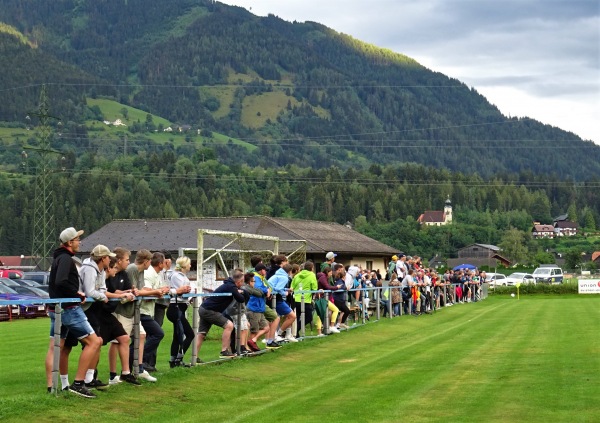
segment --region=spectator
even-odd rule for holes
[[[345,279],[346,276],[345,271],[342,266],[342,268],[338,269],[335,275],[335,286],[336,288],[333,293],[334,303],[336,307],[340,310],[340,314],[341,316],[340,321],[336,327],[337,329],[341,328],[348,329],[346,321],[350,313],[350,311],[347,305],[347,291]]]
[[[326,255],[326,261],[323,263],[321,263],[320,270],[322,273],[324,269],[326,267],[334,268],[333,267],[335,263],[335,258],[338,255],[333,252],[328,252]]]
[[[215,324],[223,328],[221,353],[219,358],[232,358],[236,355],[229,350],[231,334],[234,328],[233,323],[226,318],[223,313],[229,305],[231,301],[230,296],[212,296],[205,299],[202,303],[199,309],[200,323],[197,341],[198,352],[200,352],[203,342],[213,324]],[[230,277],[221,285],[215,289],[214,293],[230,293],[236,301],[240,303],[245,302],[245,298],[241,289],[244,279],[244,275],[243,271],[239,269],[235,269]]]
[[[61,332],[61,338],[65,339],[68,333],[72,333],[84,346],[80,357],[77,371],[73,384],[68,388],[70,392],[86,398],[95,398],[95,394],[85,387],[84,382],[87,369],[92,366],[100,348],[102,341],[96,334],[89,323],[85,314],[78,303],[63,303],[62,324],[65,330]],[[79,289],[79,276],[76,265],[72,258],[79,250],[80,244],[80,237],[83,233],[82,229],[78,231],[71,227],[62,231],[60,235],[61,245],[54,251],[49,280],[49,298],[79,298],[85,302],[85,295]],[[51,336],[55,335],[51,331]]]
[[[105,272],[109,265],[111,257],[116,257],[106,246],[99,244],[92,249],[90,257],[84,260],[82,265],[79,271],[80,275],[80,290],[88,297],[94,298],[95,302],[83,304],[82,307],[86,315],[91,326],[101,339],[104,334],[104,338],[114,335],[121,336],[125,334],[121,326],[120,329],[109,327],[115,322],[105,320],[104,328],[101,332],[101,321],[105,314],[103,305],[108,302],[108,298],[106,294]],[[99,361],[100,349],[98,349],[97,354],[93,361],[93,366],[88,369],[84,380],[85,384],[88,389],[101,389],[109,385],[96,378],[97,373],[96,369]],[[103,344],[107,343],[110,339],[103,339]]]
[[[324,271],[318,273],[317,276],[318,289],[325,291],[333,291],[337,289],[337,287],[329,283],[329,281],[332,277],[333,272],[332,268],[327,266],[322,270]],[[329,326],[329,333],[339,333],[339,331],[336,327],[336,323],[337,317],[339,313],[339,309],[335,305],[331,296],[329,293],[325,293],[324,296],[328,301],[328,309],[331,313],[331,320]],[[317,329],[319,333],[321,333],[323,324],[322,324],[321,320],[317,315]]]
[[[386,276],[386,280],[391,280],[394,278],[394,274],[396,269],[396,263],[398,259],[398,255],[393,255],[388,265],[388,268]]]
[[[294,293],[294,298],[296,306],[297,324],[297,329],[296,336],[298,336],[302,326],[301,317],[302,298],[304,300],[304,322],[305,326],[312,323],[313,310],[312,303],[312,292],[301,293],[300,291],[316,291],[318,287],[317,280],[314,271],[314,264],[312,261],[308,261],[303,264],[304,269],[294,276],[291,285],[291,289]]]
[[[263,292],[263,298],[250,298],[248,305],[248,310],[252,313],[263,314],[269,325],[269,328],[265,335],[265,341],[268,349],[277,349],[281,346],[276,338],[276,334],[280,319],[275,310],[273,310],[266,302],[271,299],[272,291],[271,287],[267,285],[266,277],[267,267],[260,261],[255,268],[255,288]],[[251,315],[249,319],[251,327],[252,338],[249,341],[249,347],[256,351],[258,348],[257,344],[262,325],[260,315]]]
[[[125,269],[125,273],[117,272],[116,277],[122,279],[125,288],[128,280],[131,287],[131,292],[136,296],[140,295],[140,291],[144,286],[144,276],[145,270],[149,268],[152,257],[152,253],[146,249],[142,249],[137,252],[134,264],[129,264]],[[118,304],[116,311],[117,317],[123,326],[125,330],[131,336],[135,333],[134,328],[134,322],[135,304],[132,302]],[[139,328],[139,347],[138,364],[139,372],[138,377],[151,382],[156,382],[156,378],[150,375],[143,365],[142,358],[143,358],[146,334],[143,326],[140,321]],[[130,367],[135,359],[134,343],[130,345]],[[126,265],[124,259],[122,262],[118,261],[117,266],[121,269]]]
[[[392,308],[393,312],[392,317],[400,316],[400,303],[402,302],[402,298],[401,293],[399,288],[391,288],[391,294]],[[401,285],[399,279],[393,279],[389,284],[389,286],[396,287],[400,287]]]
[[[157,371],[156,367],[150,364],[157,351],[158,347],[164,336],[164,332],[158,323],[154,320],[155,300],[151,299],[147,299],[142,301],[140,308],[140,321],[146,333],[146,340],[143,357],[143,367],[149,372]],[[139,296],[161,298],[169,292],[169,287],[163,286],[159,273],[163,269],[164,261],[164,255],[158,251],[152,254],[150,265],[144,272],[144,284],[143,288],[139,290]]]
[[[284,317],[284,320],[279,329],[279,334],[281,337],[285,333],[285,339],[289,342],[298,342],[290,332],[286,333],[286,329],[290,327],[296,319],[296,314],[285,301],[288,291],[289,291],[287,287],[289,280],[289,276],[292,270],[292,265],[288,264],[287,259],[281,263],[281,265],[274,275],[266,281],[271,288],[276,297],[276,310],[278,315]]]
[[[118,301],[111,301],[102,304],[98,312],[98,317],[100,324],[100,334],[105,346],[108,342],[112,346],[114,341],[118,347],[118,353],[120,358],[122,371],[118,379],[119,382],[125,381],[134,385],[141,385],[135,376],[131,374],[129,360],[129,348],[130,336],[125,331],[123,327],[114,314],[112,314]],[[104,284],[100,289],[110,299],[118,299],[122,301],[130,301],[134,299],[133,293],[115,293],[109,292],[106,285],[106,281],[110,278],[115,276],[117,270],[116,265],[117,260],[116,257],[111,257],[108,266],[105,270],[105,279]],[[116,372],[116,360],[111,362],[109,349],[109,385],[112,379],[115,384]]]
[[[191,268],[191,260],[186,256],[182,256],[177,259],[175,269],[170,278],[170,287],[169,291],[170,299],[170,303],[166,314],[168,319],[173,325],[173,336],[170,351],[170,357],[169,364],[171,368],[185,365],[183,360],[185,354],[193,341],[195,335],[193,330],[185,315],[188,307],[188,301],[184,299],[181,295],[197,290],[191,283],[187,275]]]

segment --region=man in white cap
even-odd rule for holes
[[[320,265],[320,271],[323,272],[325,268],[326,267],[330,267],[332,270],[335,263],[335,257],[337,257],[337,254],[333,252],[328,252],[326,255],[326,261]]]
[[[96,334],[87,319],[78,301],[74,303],[63,303],[61,338],[61,349],[64,344],[64,340],[69,332],[73,335],[84,345],[74,382],[67,388],[70,392],[86,398],[95,398],[95,394],[89,391],[83,384],[87,369],[93,365],[93,361],[99,351],[102,341]],[[54,251],[49,281],[49,292],[50,298],[80,298],[84,303],[85,295],[79,289],[79,274],[76,266],[72,258],[80,247],[80,237],[83,233],[83,229],[79,231],[71,227],[62,231],[60,235],[61,246]],[[51,336],[55,336],[51,327]]]
[[[105,270],[108,266],[111,257],[116,256],[106,246],[99,244],[92,249],[90,257],[84,260],[79,271],[80,275],[80,291],[84,293],[87,298],[92,298],[96,301],[83,304],[82,307],[87,317],[90,324],[98,336],[102,337],[100,323],[100,315],[102,311],[102,304],[107,303],[108,299],[106,295],[105,274]],[[95,370],[99,361],[100,349],[93,362],[91,367],[86,371],[85,384],[88,389],[103,388],[108,385],[95,378]],[[103,340],[104,343],[111,340]]]

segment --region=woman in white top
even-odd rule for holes
[[[172,322],[174,326],[173,337],[171,345],[171,355],[169,363],[171,368],[184,365],[183,360],[184,355],[194,339],[194,332],[185,315],[188,305],[188,301],[180,296],[196,290],[190,281],[187,275],[191,267],[191,260],[185,256],[177,258],[175,269],[170,278],[170,303],[166,315],[168,320]]]

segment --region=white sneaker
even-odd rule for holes
[[[279,343],[281,342],[285,342],[286,340],[287,339],[280,336],[281,335],[276,335],[275,340],[275,342]]]
[[[152,376],[145,370],[137,376],[139,377],[137,378],[143,379],[150,382],[156,382],[157,380],[156,378]]]
[[[298,342],[298,341],[295,337],[290,334],[286,334],[285,339],[284,337],[285,341],[292,342]]]
[[[267,343],[267,342],[266,338],[263,338],[261,342],[265,344]]]
[[[330,334],[333,333],[340,333],[340,331],[334,326],[333,326],[329,328],[329,332]]]
[[[109,385],[115,385],[121,383],[120,376],[117,375],[112,379],[109,380]]]
[[[326,335],[322,333],[321,333],[316,336],[318,337],[325,337]]]

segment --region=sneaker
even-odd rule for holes
[[[96,398],[96,395],[89,390],[89,389],[84,386],[84,384],[80,385],[78,385],[72,384],[72,385],[68,387],[68,391],[77,395],[81,396],[85,398]]]
[[[121,383],[122,381],[120,377],[120,376],[117,375],[112,379],[109,380],[109,385],[115,385]]]
[[[349,326],[344,323],[341,323],[339,326],[340,329],[349,329]]]
[[[260,349],[257,345],[253,340],[248,340],[247,343],[251,351],[256,352],[260,351]]]
[[[284,341],[293,342],[298,342],[298,341],[293,335],[289,334],[290,335],[286,335],[284,339],[286,340]]]
[[[266,338],[263,338],[261,342],[265,344],[267,343],[267,342]]]
[[[243,345],[240,349],[240,354],[242,355],[246,355],[252,352],[250,349],[246,349]]]
[[[218,356],[222,359],[231,358],[233,358],[237,355],[233,353],[228,351],[229,350],[223,350],[225,351],[221,351],[220,355]]]
[[[196,364],[204,364],[204,362],[201,358],[197,357],[196,362]]]
[[[277,341],[274,341],[267,343],[266,348],[269,349],[277,349],[281,348],[281,346]]]
[[[337,333],[341,333],[340,332],[335,326],[331,326],[329,329],[329,332],[330,334],[335,333],[333,334]]]
[[[321,333],[316,336],[318,337],[326,337],[326,335],[322,333]]]
[[[125,374],[121,374],[120,379],[120,381],[124,381],[136,386],[140,386],[141,384],[134,375],[130,373],[131,374],[123,375]],[[115,377],[118,378],[119,378],[119,376]]]
[[[286,340],[286,338],[279,336],[281,335],[276,335],[275,339],[274,340],[274,341],[279,343],[287,341]]]
[[[105,383],[98,379],[93,379],[90,383],[86,383],[84,384],[87,389],[99,389],[101,390],[107,388],[109,385]]]
[[[152,376],[145,370],[143,372],[139,373],[138,378],[143,379],[149,382],[156,382],[157,380],[156,378]]]

